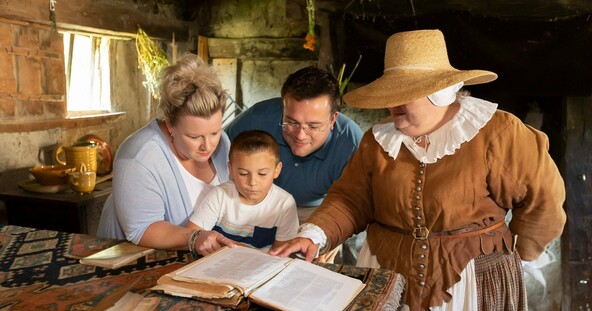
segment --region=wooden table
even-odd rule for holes
[[[8,224],[43,229],[95,235],[104,203],[111,193],[111,180],[97,184],[94,191],[90,194],[81,195],[69,189],[59,193],[35,193],[26,191],[16,186],[12,188],[0,191],[0,200],[5,202]]]
[[[192,299],[171,296],[149,290],[155,285],[159,277],[180,268],[192,260],[187,251],[172,251],[158,250],[118,269],[108,269],[80,264],[78,259],[121,242],[117,240],[99,238],[86,235],[8,225],[0,226],[0,304],[1,310],[89,310],[112,292],[137,280],[130,291],[149,297],[158,297],[160,302],[158,310],[172,311],[177,310],[227,310],[222,307]],[[325,264],[324,267],[359,279],[367,285],[350,306],[350,310],[384,310],[387,303],[398,296],[396,291],[401,289],[401,276],[389,270]],[[248,310],[265,310],[255,305],[251,305]]]

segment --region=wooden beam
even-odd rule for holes
[[[302,46],[305,42],[304,38],[255,38],[237,39],[215,38],[208,38],[208,52],[210,58],[256,59],[265,59],[269,58],[278,59],[291,59],[314,60],[318,57],[317,53],[309,51]]]
[[[156,14],[144,11],[131,1],[118,2],[117,4],[111,4],[103,1],[89,0],[77,0],[75,1],[57,1],[55,8],[55,17],[58,25],[67,28],[79,29],[90,28],[125,33],[136,34],[138,25],[152,37],[170,39],[175,32],[177,41],[188,41],[190,24],[161,13]],[[2,0],[0,4],[0,17],[49,25],[54,24],[50,19],[49,0]]]
[[[473,15],[479,15],[494,16],[499,18],[536,20],[552,18],[563,18],[592,12],[592,0],[548,0],[544,1],[538,0],[515,0],[511,1],[495,0],[445,0],[421,1],[417,0],[397,1],[351,1],[329,0],[316,0],[315,4],[318,11],[331,12],[344,12],[369,19],[373,17],[389,18],[400,17],[407,17],[419,15],[432,14],[440,12],[463,11],[469,12]]]
[[[68,129],[73,128],[78,128],[110,124],[117,122],[124,121],[126,117],[125,112],[116,112],[114,113],[108,113],[91,116],[77,117],[69,117],[56,119],[40,120],[27,121],[9,122],[4,121],[0,123],[0,133],[32,132],[37,131],[43,131],[56,128],[64,128]]]
[[[208,46],[208,38],[202,35],[198,36],[197,48],[197,54],[200,59],[206,63],[208,63],[209,59]]]

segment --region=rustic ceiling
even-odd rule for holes
[[[467,11],[472,13],[504,17],[539,18],[551,18],[578,15],[592,12],[592,1],[585,0],[452,0],[323,0],[314,1],[318,10],[349,13],[361,18],[388,17],[404,17],[446,11]],[[213,0],[138,0],[134,2],[143,2],[153,4],[175,5],[181,15],[188,19],[196,16],[198,11],[209,5]],[[288,2],[306,4],[305,0],[285,0]],[[238,2],[248,0],[234,0]]]
[[[363,54],[361,69],[354,77],[357,82],[366,83],[381,75],[383,63],[375,60],[383,58],[386,38],[393,33],[406,30],[438,28],[442,30],[446,37],[451,63],[461,69],[477,68],[491,70],[499,74],[499,79],[494,83],[485,85],[478,90],[484,93],[498,93],[502,91],[523,96],[588,96],[592,94],[592,59],[589,55],[592,48],[592,1],[587,0],[573,1],[545,1],[541,0],[495,1],[467,0],[417,1],[409,0],[391,1],[369,0],[322,1],[326,9],[339,3],[346,3],[340,12],[333,13],[332,22],[338,26],[334,44],[337,62],[353,64]]]
[[[495,71],[501,76],[495,83],[483,87],[482,92],[496,92],[501,89],[514,94],[545,96],[586,96],[592,94],[592,59],[588,56],[592,47],[592,1],[588,0],[370,0],[315,0],[317,11],[330,16],[332,26],[335,63],[355,63],[359,55],[363,55],[362,63],[352,82],[366,83],[381,75],[383,63],[375,60],[383,58],[384,43],[389,35],[399,31],[430,28],[440,28],[445,34],[452,64],[460,68],[477,68]],[[213,0],[136,0],[146,4],[173,5],[184,20],[194,20],[214,4]],[[306,0],[286,0],[289,8],[301,8],[306,4]],[[255,2],[273,2],[273,0],[251,0]]]

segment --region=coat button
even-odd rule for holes
[[[418,284],[418,285],[423,287],[424,285],[425,287],[425,282],[424,281],[420,281]]]
[[[423,278],[426,276],[422,273],[420,273],[419,272],[418,277]]]
[[[428,248],[426,244],[422,244],[420,247],[421,249],[426,250]]]
[[[425,265],[423,264],[419,264],[418,267],[423,270],[424,268],[425,270]]]

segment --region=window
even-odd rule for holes
[[[111,108],[111,98],[109,58],[109,52],[110,38],[93,35],[76,34],[69,32],[63,32],[65,69],[66,73],[67,101],[68,115],[76,115],[94,113],[110,112]]]

